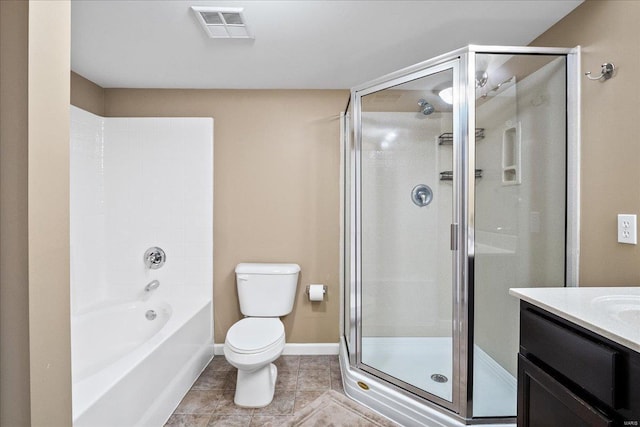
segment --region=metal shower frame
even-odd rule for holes
[[[578,286],[579,246],[580,154],[579,150],[580,96],[580,47],[568,48],[498,46],[470,45],[397,71],[353,88],[350,99],[352,114],[345,112],[346,123],[353,133],[353,141],[349,140],[349,129],[343,129],[348,145],[345,149],[345,162],[349,162],[350,175],[345,177],[344,195],[350,209],[344,212],[344,221],[349,221],[349,235],[345,235],[344,259],[344,293],[349,295],[349,304],[343,306],[343,334],[348,347],[350,368],[370,378],[372,383],[382,380],[402,394],[416,398],[434,409],[468,423],[513,422],[514,417],[473,418],[473,356],[472,352],[473,334],[473,304],[475,221],[475,144],[468,141],[475,141],[476,89],[476,54],[549,55],[565,56],[567,68],[566,92],[567,102],[567,183],[566,204],[567,212],[565,280],[566,286]],[[453,95],[459,107],[453,109],[453,169],[454,175],[452,241],[456,245],[453,251],[453,394],[450,402],[396,379],[361,362],[361,350],[362,324],[356,320],[362,316],[361,249],[360,221],[361,207],[361,98],[366,95],[445,70],[453,70]]]

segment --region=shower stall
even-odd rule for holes
[[[343,226],[344,316],[340,356],[346,393],[404,425],[454,425],[513,422],[516,412],[516,357],[518,350],[518,301],[507,294],[510,287],[569,286],[577,285],[578,241],[578,76],[579,49],[518,47],[470,46],[401,70],[353,89],[342,127],[344,194]]]

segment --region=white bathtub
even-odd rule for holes
[[[72,346],[73,418],[75,427],[152,426],[162,426],[195,380],[213,356],[212,329],[212,303],[210,299],[185,298],[180,296],[171,296],[169,305],[165,300],[153,297],[147,300],[116,304],[71,317]],[[155,310],[157,317],[151,321],[144,316],[148,310]]]
[[[164,301],[136,301],[127,303],[118,304],[74,317],[72,326],[74,340],[72,348],[72,355],[73,365],[72,376],[73,382],[77,383],[103,369],[147,342],[166,325],[172,314],[171,306]],[[146,320],[145,313],[149,310],[154,310],[157,315],[154,320]]]

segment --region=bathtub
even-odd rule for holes
[[[73,422],[75,427],[152,426],[157,427],[163,425],[198,376],[213,356],[212,329],[212,302],[210,298],[188,298],[178,295],[167,298],[166,293],[164,298],[153,295],[149,299],[108,305],[71,317],[73,402]],[[146,315],[152,309],[156,317],[149,321]]]

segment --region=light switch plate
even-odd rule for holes
[[[628,244],[637,244],[637,216],[634,214],[618,214],[618,229],[617,227],[618,241],[619,243]]]

